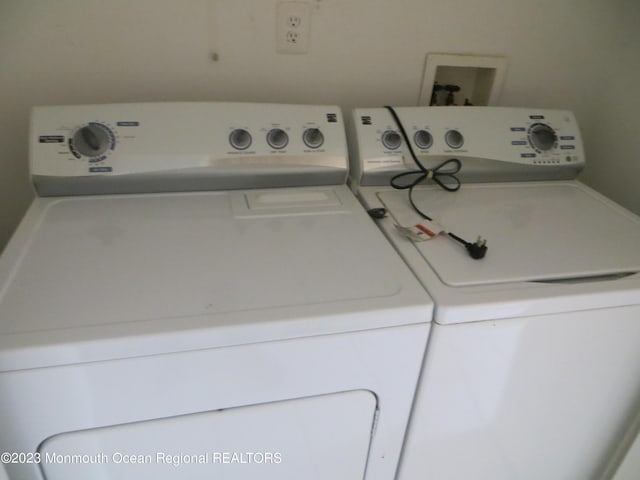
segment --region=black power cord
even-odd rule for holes
[[[403,190],[408,188],[408,196],[410,204],[418,214],[426,220],[433,221],[431,217],[418,208],[413,199],[413,191],[416,186],[426,180],[431,180],[448,192],[454,192],[460,189],[461,184],[456,175],[461,169],[461,162],[457,159],[453,158],[445,161],[432,170],[425,167],[416,155],[406,132],[395,110],[390,106],[384,106],[391,114],[408,148],[412,158],[418,169],[400,173],[392,177],[389,184],[395,189]],[[473,243],[465,240],[452,232],[447,232],[448,236],[464,246],[471,257],[475,259],[480,259],[485,257],[488,248],[485,240],[480,237]],[[415,177],[412,182],[404,183],[397,181],[408,177]],[[448,180],[444,183],[442,179]]]

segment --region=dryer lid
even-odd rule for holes
[[[573,281],[640,271],[640,221],[633,215],[578,182],[543,182],[537,183],[487,184],[464,185],[457,193],[451,193],[431,187],[414,189],[414,203],[448,230],[472,242],[480,235],[488,240],[488,253],[483,260],[472,260],[460,244],[443,236],[414,244],[445,285],[456,287],[522,282]],[[397,223],[407,226],[421,221],[409,204],[406,191],[386,191],[377,194]]]

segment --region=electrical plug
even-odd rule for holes
[[[479,236],[477,240],[473,243],[467,242],[465,246],[470,256],[474,259],[482,259],[486,254],[488,248],[486,245],[486,240]]]
[[[385,217],[387,213],[385,208],[373,208],[368,210],[367,211],[367,212],[372,218],[377,219],[381,219]]]

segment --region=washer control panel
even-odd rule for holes
[[[347,171],[347,147],[340,108],[333,106],[318,106],[240,103],[145,103],[131,104],[37,107],[32,111],[30,147],[30,167],[33,180],[40,195],[62,195],[78,193],[106,193],[237,188],[257,186],[263,187],[345,183]]]
[[[406,144],[407,139],[421,162],[428,168],[433,168],[443,161],[452,158],[458,158],[462,163],[460,178],[466,181],[512,181],[574,178],[584,166],[585,161],[580,132],[574,115],[570,111],[499,107],[400,107],[394,108],[406,132],[406,140],[388,110],[383,108],[356,109],[350,119],[349,132],[351,167],[350,179],[352,183],[365,185],[386,184],[393,175],[416,167]]]

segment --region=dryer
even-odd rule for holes
[[[540,109],[485,107],[410,107],[354,110],[351,128],[351,186],[375,217],[380,228],[435,301],[434,321],[399,473],[399,480],[430,479],[534,480],[544,478],[579,480],[599,478],[640,403],[640,218],[574,179],[586,162],[579,129],[572,112]],[[439,187],[434,180],[439,181],[452,192]],[[413,161],[410,149],[422,166]]]
[[[338,107],[220,103],[133,104],[36,107],[31,114],[30,168],[38,195],[0,259],[0,449],[7,472],[13,480],[277,478],[393,480],[430,328],[432,302],[409,270],[392,251],[345,184],[347,159],[343,120]]]

